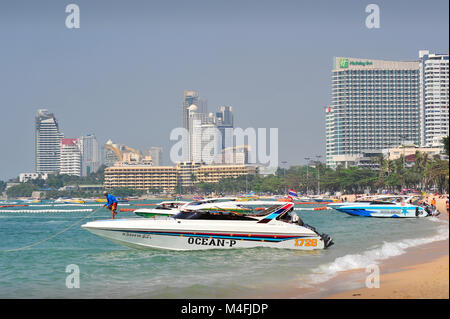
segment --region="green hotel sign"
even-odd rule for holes
[[[342,68],[348,68],[349,62],[350,61],[346,58],[340,58],[339,63],[339,67]]]
[[[373,62],[367,60],[365,61],[351,61],[347,58],[340,58],[339,61],[339,68],[347,68],[350,66],[348,65],[359,66],[364,66],[373,65]]]

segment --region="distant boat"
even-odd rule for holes
[[[40,201],[40,199],[22,199],[21,202],[29,204],[30,203],[39,203]]]
[[[336,203],[341,201],[339,199],[323,198],[314,198],[315,201],[319,203]]]
[[[149,218],[157,216],[172,216],[180,212],[179,207],[189,203],[190,202],[180,201],[164,201],[159,203],[156,207],[152,208],[142,208],[134,210],[135,214],[142,217]]]
[[[85,202],[84,200],[77,198],[70,198],[60,197],[53,202],[57,203],[74,204],[84,204]]]

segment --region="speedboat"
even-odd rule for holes
[[[53,202],[57,203],[74,204],[81,204],[85,203],[85,201],[79,198],[72,198],[60,197]]]
[[[189,208],[191,209],[207,211],[216,210],[220,207],[221,209],[225,210],[225,209],[238,211],[241,209],[240,206],[235,203],[236,198],[211,198],[191,202],[183,201],[164,201],[160,203],[154,208],[144,208],[138,209],[134,211],[136,215],[148,218],[152,217],[161,216],[172,216],[180,212],[182,207],[187,209]]]
[[[193,207],[187,208],[183,207],[182,211],[174,216],[163,219],[143,218],[103,220],[94,221],[86,223],[82,227],[94,234],[124,246],[136,248],[155,248],[173,250],[197,250],[266,247],[300,250],[313,250],[326,248],[334,244],[330,236],[318,233],[314,227],[304,224],[296,214],[290,215],[294,207],[294,203],[283,203],[273,206],[257,214],[252,215],[234,212],[226,209],[206,210],[200,210]]]
[[[190,202],[182,201],[163,201],[153,208],[141,208],[134,211],[135,214],[142,217],[149,218],[157,216],[172,216],[180,212],[179,207],[189,203]]]
[[[373,195],[371,196],[366,196],[359,198],[352,202],[336,202],[327,204],[328,207],[332,208],[337,209],[337,207],[353,205],[357,205],[368,204],[374,201],[393,202],[400,202],[404,201],[406,202],[413,197],[411,197],[406,196],[402,195]]]
[[[346,213],[350,215],[370,217],[399,218],[417,218],[430,216],[434,215],[431,211],[421,206],[410,204],[404,201],[399,202],[393,201],[386,201],[375,200],[368,202],[359,202],[347,203],[344,205],[333,207],[337,211]]]
[[[337,203],[341,201],[339,199],[327,198],[314,198],[315,201],[319,203]]]

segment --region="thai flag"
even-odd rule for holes
[[[297,198],[298,196],[296,191],[291,189],[289,189],[289,191],[288,198],[292,201],[294,201],[294,197]]]
[[[289,196],[298,197],[297,192],[291,189],[289,189]]]

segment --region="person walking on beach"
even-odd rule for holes
[[[117,201],[116,197],[111,194],[108,194],[108,192],[104,192],[104,194],[107,200],[107,202],[104,206],[111,210],[112,214],[112,219],[115,219],[115,217],[117,213],[117,205],[118,201]]]
[[[436,209],[436,201],[435,197],[433,197],[431,203],[433,209]]]
[[[446,205],[446,209],[448,215],[449,213],[449,197],[447,194]]]

